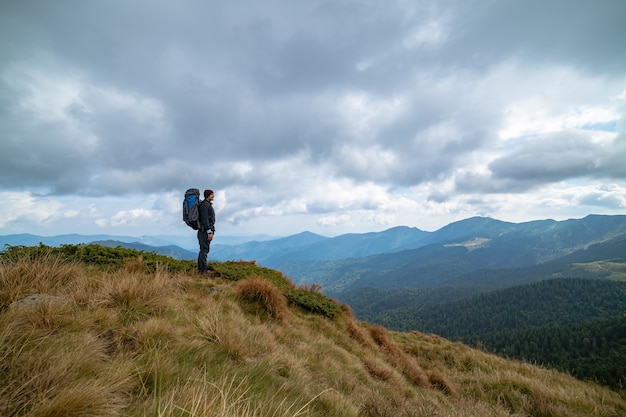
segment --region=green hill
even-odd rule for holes
[[[503,358],[420,332],[402,333],[356,321],[348,305],[341,306],[320,294],[317,286],[297,287],[278,272],[246,262],[213,263],[213,277],[197,275],[194,263],[127,249],[85,245],[53,247],[9,247],[0,258],[0,415],[5,416],[436,416],[625,416],[626,402],[624,395],[595,384],[583,382],[562,373]]]

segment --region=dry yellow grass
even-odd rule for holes
[[[374,339],[379,345],[382,351],[386,356],[389,362],[399,369],[414,383],[422,387],[428,387],[430,383],[426,374],[412,357],[399,348],[395,342],[390,338],[386,329],[381,326],[373,326],[370,331]]]
[[[218,278],[208,280],[195,274],[169,273],[161,268],[149,274],[142,267],[142,259],[125,263],[121,269],[107,273],[75,263],[66,263],[53,258],[9,260],[0,262],[0,416],[27,416],[267,416],[272,417],[313,416],[367,417],[372,416],[565,416],[626,416],[626,400],[614,391],[552,371],[519,362],[505,360],[432,335],[393,332],[358,322],[345,305],[340,316],[332,320],[285,304],[278,289],[257,276],[237,284]]]
[[[268,314],[273,317],[285,323],[289,311],[286,297],[279,289],[268,280],[258,277],[253,276],[239,281],[234,285],[234,289],[242,298],[254,301],[260,301]]]

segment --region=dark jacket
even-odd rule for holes
[[[210,230],[215,233],[215,213],[211,202],[205,199],[200,203],[199,208],[199,213],[200,229],[206,231]]]

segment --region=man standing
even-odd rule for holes
[[[207,257],[210,250],[210,243],[213,238],[215,230],[215,213],[212,204],[215,196],[213,190],[208,189],[204,191],[204,200],[199,205],[199,219],[200,227],[197,232],[197,234],[199,245],[199,251],[197,263],[199,273],[204,274],[209,271],[207,264]]]

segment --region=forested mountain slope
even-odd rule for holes
[[[426,302],[393,308],[388,299],[383,309],[376,301],[376,293],[363,293],[355,308],[363,319],[398,330],[417,330],[421,332],[437,334],[452,340],[456,340],[510,357],[552,366],[580,377],[593,379],[616,388],[626,382],[626,281],[573,278],[549,280],[439,303]],[[370,299],[374,308],[367,307]],[[413,302],[419,299],[413,296]]]
[[[477,337],[484,333],[533,327],[558,326],[582,323],[595,320],[623,316],[626,312],[626,282],[590,279],[563,279],[544,280],[533,284],[514,287],[498,291],[480,294],[454,301],[442,303],[431,303],[386,311],[378,316],[370,317],[373,321],[382,323],[392,328],[400,330],[417,330],[429,333],[435,333],[450,339],[461,339],[472,336]]]
[[[519,359],[568,372],[581,379],[592,380],[617,390],[623,389],[626,384],[626,316],[622,315],[612,318],[595,320],[577,324],[558,326],[531,327],[515,330],[481,334],[464,338],[464,342],[472,346],[477,346],[505,357]]]

